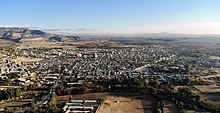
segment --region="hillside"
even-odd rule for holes
[[[73,36],[69,36],[57,35],[48,33],[38,30],[33,30],[25,28],[8,27],[0,27],[0,39],[5,40],[7,40],[12,41],[17,43],[28,42],[34,42],[38,41],[43,42],[41,41],[52,42],[73,42],[81,40],[78,38],[80,37]]]

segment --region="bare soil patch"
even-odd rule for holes
[[[6,107],[12,108],[17,107],[22,107],[29,103],[30,102],[34,101],[31,99],[24,99],[24,100],[12,102],[1,103],[0,105],[0,109],[4,109]]]
[[[26,62],[38,62],[44,59],[39,58],[35,58],[23,57],[19,57],[16,59],[13,60],[17,63]]]
[[[83,100],[89,99],[93,99],[104,98],[105,100],[104,104],[101,105],[99,111],[98,109],[98,113],[153,113],[155,109],[156,105],[156,98],[150,95],[143,94],[139,93],[131,92],[110,92],[106,93],[93,93],[82,95],[75,95],[59,96],[57,97],[57,101],[60,102],[67,102],[71,100],[72,99],[85,99]]]
[[[209,58],[211,59],[220,60],[220,56],[210,56]]]

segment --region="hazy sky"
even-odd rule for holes
[[[46,29],[57,29],[52,31],[55,32],[75,33],[82,32],[80,33],[89,32],[94,33],[98,32],[105,33],[103,32],[116,33],[124,33],[161,32],[184,33],[205,33],[220,34],[220,0],[0,0],[0,26],[30,27],[38,27]]]

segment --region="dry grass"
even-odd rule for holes
[[[17,63],[26,62],[38,62],[44,59],[38,58],[33,58],[23,57],[19,57],[16,59],[13,60]]]
[[[66,42],[62,43],[64,42],[58,42],[42,41],[35,41],[25,42],[21,42],[23,43],[19,45],[19,48],[75,48],[77,46],[92,46],[90,47],[97,46],[115,46],[113,47],[118,46],[125,46],[123,45],[118,43],[105,40],[83,40],[81,41],[75,41],[77,42],[73,41]]]
[[[33,42],[29,43],[23,43],[18,46],[18,47],[22,49],[31,48],[73,48],[76,46],[70,46],[62,45],[62,43],[48,42]]]
[[[118,43],[105,40],[86,40],[82,41],[69,43],[77,46],[83,45],[86,46],[123,46],[123,44],[120,44]]]
[[[0,47],[4,47],[8,46],[12,44],[12,42],[5,40],[0,39]]]
[[[210,56],[209,58],[211,59],[220,60],[220,57],[218,56]]]
[[[194,85],[194,87],[204,93],[205,92],[212,92],[217,93],[215,92],[220,92],[220,87],[215,84],[211,85]]]
[[[12,108],[17,107],[21,107],[26,105],[24,104],[29,104],[27,103],[34,101],[31,99],[27,99],[23,100],[15,102],[10,102],[2,104],[0,104],[0,109],[4,109],[6,107]]]
[[[200,112],[202,111],[198,112],[193,110],[187,110],[186,113],[211,113],[209,112]]]
[[[152,102],[150,101],[139,99],[134,99],[126,97],[114,96],[108,96],[104,99],[106,100],[104,104],[102,104],[99,111],[97,112],[100,113],[143,113],[147,112],[148,113],[152,112],[151,110]]]
[[[5,57],[6,55],[1,53],[0,51],[0,59]]]
[[[219,73],[217,74],[220,74],[220,68],[214,68],[215,71]]]

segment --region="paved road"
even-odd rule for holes
[[[50,92],[37,106],[37,107],[41,107],[46,101],[50,99],[52,95],[56,90],[60,84],[59,82],[56,82],[56,84],[53,88],[51,92],[50,90]],[[31,111],[33,108],[34,107],[30,107],[27,111]]]
[[[50,90],[50,92],[40,103],[36,106],[40,107],[48,100],[50,99],[52,95],[56,90],[58,88],[60,84],[58,81],[57,83],[53,88],[51,92]]]

